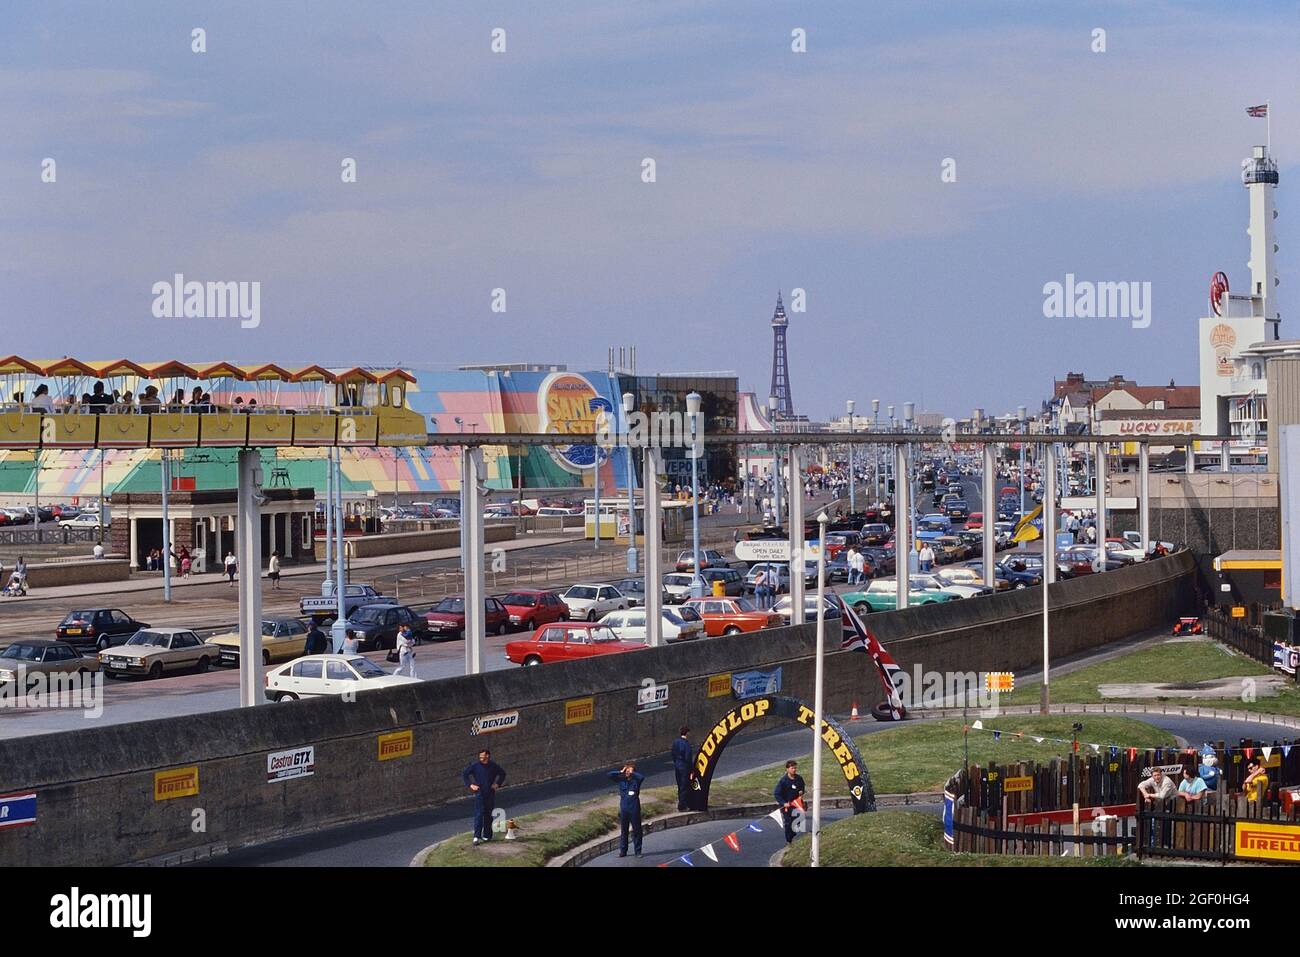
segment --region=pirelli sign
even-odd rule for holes
[[[1258,821],[1238,820],[1235,825],[1235,843],[1234,852],[1236,857],[1300,863],[1300,825],[1267,823]]]
[[[408,757],[413,753],[413,730],[396,732],[379,735],[377,739],[378,749],[377,757],[379,761],[384,761]]]
[[[195,795],[199,794],[199,779],[197,766],[186,767],[154,772],[154,801],[160,801]]]

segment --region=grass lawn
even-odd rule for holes
[[[910,867],[959,866],[998,867],[1089,866],[1094,867],[1139,866],[1136,861],[1118,857],[1100,858],[1067,858],[1032,856],[1010,856],[965,853],[955,854],[945,849],[942,840],[942,822],[934,813],[887,810],[848,817],[824,827],[820,838],[820,862],[823,867]],[[787,851],[781,863],[787,867],[808,867],[811,841],[801,837]]]
[[[611,796],[521,817],[519,839],[508,842],[496,839],[487,846],[473,847],[469,831],[445,842],[427,857],[427,866],[541,866],[549,859],[599,836],[613,833],[617,825],[617,801],[611,787]],[[957,718],[938,721],[912,722],[856,738],[877,794],[939,790],[963,761],[963,721]],[[712,806],[772,803],[772,790],[783,769],[783,762],[726,780],[714,778],[710,797]],[[1067,753],[1069,747],[1007,737],[995,742],[990,734],[973,733],[969,739],[971,764],[1048,758]],[[1175,743],[1172,735],[1132,718],[1108,715],[1086,717],[1083,739],[1138,745]],[[1074,718],[1066,716],[1010,716],[1004,719],[986,719],[986,725],[1010,732],[1023,731],[1028,735],[1068,738]],[[675,787],[646,789],[642,796],[643,818],[647,819],[676,809]],[[832,757],[823,752],[823,780],[827,796],[848,797],[847,785]],[[791,756],[800,761],[800,772],[811,788],[810,751]]]
[[[1172,641],[1085,667],[1051,680],[1052,702],[1069,703],[1165,703],[1300,716],[1300,687],[1291,682],[1275,697],[1259,697],[1252,701],[1243,701],[1239,698],[1210,700],[1170,697],[1126,698],[1103,698],[1097,691],[1099,684],[1139,682],[1185,683],[1224,677],[1274,674],[1272,669],[1232,651],[1213,641]],[[1007,706],[1039,703],[1041,683],[1034,682],[1018,686],[1013,694],[1001,696],[999,703]]]

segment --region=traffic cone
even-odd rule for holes
[[[856,701],[855,701],[852,706],[850,718],[850,721],[855,721],[859,719],[859,715],[858,708]]]
[[[508,840],[513,840],[517,839],[517,834],[518,828],[516,822],[512,819],[507,821],[507,826],[505,838]]]

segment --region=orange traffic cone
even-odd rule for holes
[[[859,719],[859,715],[858,708],[856,701],[855,701],[852,706],[850,721],[854,721]]]

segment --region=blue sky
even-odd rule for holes
[[[71,3],[10,1],[0,42],[0,293],[9,317],[2,352],[46,356],[264,360],[451,368],[461,363],[534,359],[603,368],[608,345],[637,344],[641,372],[735,369],[745,388],[767,393],[775,291],[805,288],[809,311],[790,315],[791,380],[797,409],[819,418],[874,397],[960,415],[1036,403],[1067,369],[1153,381],[1195,381],[1195,329],[1212,272],[1224,268],[1235,289],[1246,287],[1246,201],[1237,168],[1265,131],[1243,108],[1270,100],[1281,175],[1278,228],[1283,336],[1291,336],[1292,223],[1297,217],[1297,4],[1126,3],[956,2],[768,4],[651,3]],[[1153,324],[1142,331],[1121,320],[1044,319],[1042,286],[1071,272],[1081,279],[1152,282]],[[262,325],[242,330],[237,320],[153,318],[151,285],[180,271],[189,279],[261,281]],[[340,182],[342,158],[357,159],[358,183]],[[192,28],[206,29],[208,53],[190,52]],[[57,183],[40,182],[42,158],[57,160]],[[793,28],[807,30],[807,54],[790,52]],[[506,53],[489,51],[492,28],[506,29]],[[656,159],[657,183],[641,182],[642,158]],[[940,182],[940,163],[956,159],[957,182]],[[1106,29],[1106,53],[1090,52],[1094,27]],[[492,289],[506,289],[507,312],[491,312]]]

